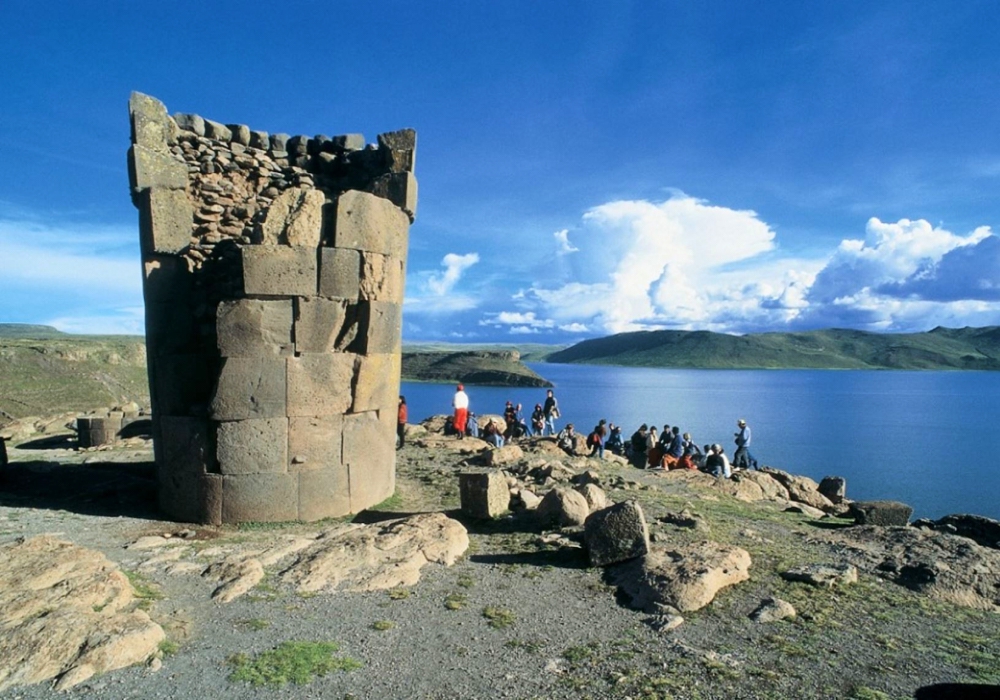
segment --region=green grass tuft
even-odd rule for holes
[[[242,681],[257,686],[282,686],[288,683],[303,684],[310,682],[316,675],[321,677],[332,672],[343,672],[355,670],[362,666],[361,662],[351,658],[333,656],[339,649],[339,644],[332,642],[303,642],[285,642],[273,649],[259,654],[252,658],[242,653],[230,657],[229,664],[234,668],[229,677],[230,681]]]
[[[483,615],[488,621],[489,626],[495,629],[504,629],[511,626],[515,623],[516,617],[511,610],[488,606],[483,609]]]

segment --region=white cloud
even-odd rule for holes
[[[451,253],[444,255],[441,265],[445,268],[444,273],[431,275],[427,281],[427,286],[433,294],[440,296],[448,294],[461,278],[465,270],[479,262],[479,256],[476,252],[462,255]]]
[[[70,333],[110,335],[144,335],[144,307],[127,307],[129,308],[113,309],[109,313],[96,315],[82,315],[67,317],[57,317],[42,321],[43,325],[49,325],[61,331]]]
[[[560,330],[571,333],[585,333],[589,331],[589,329],[586,325],[579,323],[569,323],[571,324],[560,325],[559,328]]]
[[[404,306],[407,312],[433,314],[445,314],[469,310],[478,306],[478,301],[469,294],[455,291],[457,286],[467,269],[479,262],[479,255],[475,253],[460,255],[448,252],[441,261],[443,271],[425,272],[415,273],[416,283],[411,285],[412,291],[404,297]]]
[[[557,231],[553,235],[557,242],[557,255],[564,255],[579,251],[579,249],[571,244],[568,237],[569,232],[567,228]]]

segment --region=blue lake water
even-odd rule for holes
[[[533,363],[530,367],[553,382],[563,418],[557,424],[574,423],[580,433],[587,434],[601,417],[622,426],[626,440],[641,423],[678,425],[700,444],[720,442],[731,457],[737,418],[745,417],[753,431],[751,451],[760,463],[819,479],[829,474],[846,477],[848,496],[856,500],[885,499],[901,500],[915,507],[914,517],[939,517],[951,513],[975,513],[1000,519],[1000,391],[1000,372],[927,372],[803,370],[681,370]],[[411,423],[449,411],[454,385],[403,382],[402,392],[407,398]],[[506,399],[524,404],[526,414],[545,398],[545,390],[466,386],[475,413],[502,413]]]

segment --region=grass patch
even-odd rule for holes
[[[376,620],[372,625],[372,629],[379,631],[387,631],[395,627],[395,622],[388,620]]]
[[[388,595],[390,599],[395,601],[404,600],[408,599],[411,596],[412,592],[411,590],[404,588],[395,588],[389,590]]]
[[[488,621],[489,626],[495,629],[503,629],[511,627],[515,623],[516,618],[513,612],[507,609],[488,606],[483,609],[483,615]]]
[[[466,574],[464,574],[459,576],[456,582],[457,585],[463,588],[471,588],[475,586],[475,582],[473,578]]]
[[[459,593],[452,593],[447,596],[444,602],[445,608],[453,611],[462,609],[466,606],[467,598],[465,594]]]
[[[152,607],[152,603],[163,598],[163,595],[159,588],[143,575],[137,572],[125,569],[122,569],[123,574],[125,575],[133,589],[133,593],[138,600],[138,607],[143,610],[147,610]]]
[[[250,618],[252,619],[241,620],[237,624],[242,627],[254,631],[262,631],[270,626],[270,621],[262,618]]]
[[[534,638],[524,640],[512,639],[505,642],[504,646],[510,649],[521,649],[531,654],[535,654],[542,650],[547,645],[544,640]]]
[[[851,690],[850,700],[892,700],[891,696],[881,691],[876,690],[863,686],[857,686]]]
[[[354,670],[362,666],[361,662],[351,658],[333,656],[339,649],[339,644],[332,642],[285,642],[275,648],[252,657],[242,654],[236,654],[228,660],[233,669],[229,677],[230,681],[242,681],[257,686],[282,686],[288,683],[303,684],[310,682],[316,675],[321,677],[332,672],[344,672]]]
[[[161,653],[165,656],[169,656],[175,654],[179,649],[179,644],[175,641],[168,639],[164,639],[159,643],[158,648]]]
[[[598,646],[597,644],[592,642],[591,644],[573,646],[566,649],[562,652],[562,657],[572,664],[577,665],[585,662],[591,659],[595,656]]]

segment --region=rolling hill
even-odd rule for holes
[[[949,329],[940,327],[925,333],[885,334],[843,329],[834,329],[793,333],[765,333],[736,336],[704,331],[643,331],[626,333],[585,341],[549,355],[546,361],[557,363],[575,363],[654,367],[735,369],[778,368],[869,369],[961,369],[1000,370],[1000,327]]]

